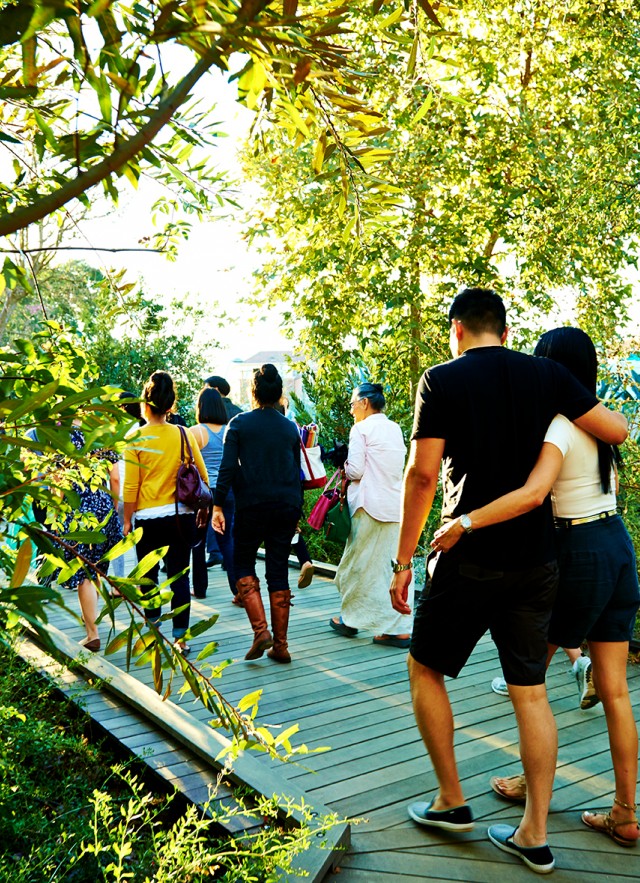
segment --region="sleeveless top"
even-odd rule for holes
[[[217,433],[213,432],[206,424],[201,424],[205,429],[208,435],[208,440],[206,445],[200,450],[208,473],[210,488],[215,489],[216,483],[222,458],[224,438],[225,431],[222,427]]]

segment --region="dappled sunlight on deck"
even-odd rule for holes
[[[245,611],[233,606],[225,576],[217,567],[209,572],[208,598],[192,604],[192,622],[219,611],[219,620],[210,632],[192,640],[193,656],[212,639],[220,645],[211,662],[233,659],[215,685],[233,702],[255,690],[263,690],[257,719],[284,727],[299,723],[298,744],[305,743],[310,749],[330,746],[332,751],[306,755],[296,764],[279,764],[274,774],[306,793],[308,801],[316,801],[344,816],[366,819],[352,829],[352,850],[341,861],[340,883],[409,883],[422,880],[455,880],[467,883],[496,883],[508,876],[512,883],[531,880],[531,872],[515,859],[496,850],[486,839],[486,827],[493,822],[517,823],[523,808],[500,799],[488,786],[490,775],[511,775],[520,771],[517,730],[510,700],[492,693],[489,683],[500,670],[494,644],[484,637],[458,679],[446,681],[454,712],[456,751],[463,788],[477,821],[474,832],[456,836],[417,827],[407,816],[406,804],[435,794],[436,780],[413,719],[406,663],[406,651],[376,646],[366,631],[349,640],[331,631],[327,621],[338,610],[338,594],[330,581],[317,575],[309,588],[297,592],[290,620],[289,647],[294,662],[288,666],[276,665],[265,657],[249,663],[243,657],[252,641]],[[602,707],[580,712],[575,682],[563,657],[555,657],[548,674],[548,693],[559,730],[559,760],[549,822],[550,841],[557,859],[554,881],[580,883],[602,880],[631,881],[640,877],[640,850],[624,850],[580,824],[580,811],[610,807],[614,786]],[[206,724],[212,715],[186,696],[178,705],[195,719]],[[629,666],[632,701],[640,717],[640,667]],[[83,634],[80,624],[55,622],[76,640]],[[130,671],[140,681],[151,684],[151,672],[143,667]]]

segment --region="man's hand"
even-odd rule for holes
[[[225,520],[223,512],[222,507],[218,506],[213,506],[212,518],[211,523],[214,530],[219,533],[223,534],[225,530]]]
[[[412,570],[410,569],[393,575],[390,590],[391,602],[394,609],[401,614],[410,615],[413,611],[407,602],[408,596],[408,591],[412,578]]]
[[[465,533],[464,529],[460,523],[460,519],[455,519],[438,528],[430,545],[436,551],[440,551],[447,552],[452,548]]]

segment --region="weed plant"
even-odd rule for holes
[[[185,809],[177,797],[151,790],[134,763],[122,763],[106,743],[88,739],[86,719],[15,655],[12,649],[0,643],[0,664],[4,672],[0,684],[0,879],[20,883],[157,883],[215,880],[227,883],[281,880],[296,856],[308,847],[311,835],[308,828],[281,824],[275,802],[262,799],[239,801],[234,809],[223,809],[206,816],[192,805]],[[235,813],[255,819],[255,832],[240,838],[221,836],[219,824]]]

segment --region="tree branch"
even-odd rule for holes
[[[483,256],[488,259],[492,256],[494,248],[499,238],[499,234],[494,231],[490,235],[486,244],[483,251]]]
[[[113,253],[126,252],[164,253],[164,249],[140,248],[110,248],[94,246],[87,246],[83,247],[77,246],[52,246],[50,247],[18,249],[4,248],[0,248],[0,253],[29,254],[42,252],[71,251],[100,251]]]
[[[0,217],[0,235],[6,236],[42,219],[102,181],[126,164],[150,143],[163,126],[169,122],[176,111],[187,99],[190,92],[199,80],[220,58],[231,42],[227,39],[210,47],[197,63],[165,100],[161,102],[146,124],[134,136],[117,147],[111,155],[60,187],[56,192],[48,194],[32,204]],[[236,18],[236,24],[245,25],[253,21],[269,4],[271,0],[244,0]]]

